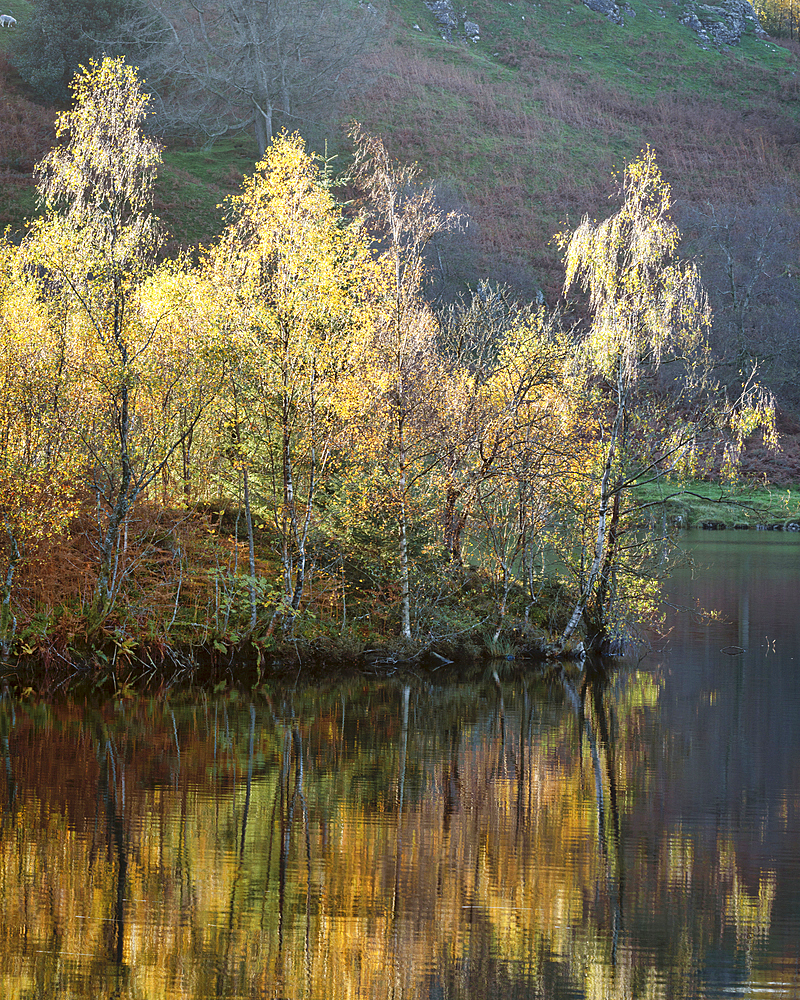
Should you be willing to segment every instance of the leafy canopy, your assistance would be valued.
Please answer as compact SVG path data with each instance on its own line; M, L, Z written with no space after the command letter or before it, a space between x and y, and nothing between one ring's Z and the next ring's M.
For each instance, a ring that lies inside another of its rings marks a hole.
M628 386L636 383L645 369L656 370L667 355L690 356L703 347L711 315L695 265L675 259L680 233L670 216L671 200L670 186L663 180L652 149L648 148L625 169L621 183L623 202L616 214L598 224L585 217L573 234L561 235L560 241L565 248L565 293L576 285L589 294L589 305L592 315L590 334L586 346L589 359L603 375Z
M126 65L123 56L84 66L71 85L74 101L72 109L59 115L56 121L57 136L67 140L46 155L36 169L40 202L51 212L58 212L62 220L75 229L92 229L101 242L118 242L126 231L136 243L154 234L155 220L150 211L156 172L161 161L159 145L143 132L150 97L143 89L134 68Z

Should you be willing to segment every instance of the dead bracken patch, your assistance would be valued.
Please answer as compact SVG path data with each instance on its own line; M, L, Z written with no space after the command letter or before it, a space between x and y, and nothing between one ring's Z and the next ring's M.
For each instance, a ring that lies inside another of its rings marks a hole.
M769 70L748 66L745 71L764 89L746 101L731 101L731 88L743 86L744 67L729 59L710 72L711 88L707 95L661 90L656 97L638 95L608 83L538 40L509 38L494 41L496 61L515 70L512 74L477 72L474 67L422 51L393 47L373 56L375 83L365 91L355 113L369 127L386 132L392 153L401 161L420 160L433 176L452 173L462 181L465 200L479 226L484 259L492 263L511 258L530 261L536 253L538 280L550 298L560 293L561 263L551 238L567 218L573 225L584 213L596 218L608 213L608 176L622 164L615 149L626 148L632 157L647 143L655 150L664 175L680 198L690 202L756 200L763 188L795 182L797 131L792 106L799 79L787 74L776 93ZM641 41L643 60L656 70L671 59L676 79L681 77L681 67L656 39Z

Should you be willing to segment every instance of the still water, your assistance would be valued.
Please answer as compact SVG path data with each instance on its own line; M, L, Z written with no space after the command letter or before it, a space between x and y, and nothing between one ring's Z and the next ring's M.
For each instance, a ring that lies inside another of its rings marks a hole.
M498 689L488 668L457 684L409 678L259 696L256 700L125 701L99 709L0 702L0 997L141 1000L199 998L538 998L667 998L800 998L800 538L730 532L687 539L696 567L677 571L670 585L670 630L646 659L612 672L508 672ZM710 622L700 609L720 612Z

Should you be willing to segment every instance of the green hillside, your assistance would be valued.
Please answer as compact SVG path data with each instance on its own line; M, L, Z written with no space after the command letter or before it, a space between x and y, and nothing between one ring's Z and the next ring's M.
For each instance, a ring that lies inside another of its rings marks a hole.
M621 27L577 1L474 0L466 15L480 25L479 43L446 43L440 37L434 17L421 2L405 1L394 8L392 40L375 59L377 80L352 110L369 127L384 132L396 157L421 161L427 172L461 194L478 223L484 269L518 259L533 268L535 278L552 297L562 282L559 260L549 241L555 231L606 209L611 173L650 143L677 199L720 202L757 196L765 186L797 183L798 59L785 48L747 33L737 48L701 48L696 34L678 21L682 9L668 2L662 8L636 0L631 5L635 13Z
M418 161L449 206L461 206L471 215L466 237L447 246L442 263L454 288L487 273L529 293L541 287L551 303L559 293L563 272L552 240L553 233L606 210L613 172L650 143L678 201L702 205L759 200L765 190L797 188L798 56L773 40L757 38L750 25L738 46L706 46L679 19L688 8L665 1L663 6L633 0L621 26L575 0L471 0L465 17L479 25L480 40L465 40L462 16L450 42L443 39L434 14L419 0L398 0L390 4L380 44L354 72L354 86L340 114L341 127L326 136L329 150L347 160L346 120L355 118L382 135L397 159ZM255 157L255 141L246 135L205 148L199 143L168 144L156 204L177 246L209 241L219 229L223 197L234 191ZM9 181L0 195L0 223L18 228L34 208L26 171L52 138L38 129L32 153L7 148L10 138L0 139L0 166ZM14 88L14 69L5 64L2 89ZM0 31L0 54L12 46L12 31ZM23 22L31 6L19 0L14 13ZM310 123L306 131L323 144Z

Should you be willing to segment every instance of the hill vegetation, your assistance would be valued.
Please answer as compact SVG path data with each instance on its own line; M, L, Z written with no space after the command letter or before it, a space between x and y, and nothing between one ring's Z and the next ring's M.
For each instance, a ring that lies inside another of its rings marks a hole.
M682 254L698 256L715 315L714 345L732 386L742 366L754 361L788 413L799 411L797 346L791 334L799 320L797 191L798 77L797 42L759 37L750 24L737 46L706 45L682 19L691 5L632 3L622 25L574 0L476 0L466 13L481 28L478 42L466 41L459 29L445 42L434 14L419 0L402 0L377 13L369 45L351 67L326 122L300 117L284 120L344 169L352 152L343 126L354 118L383 139L398 162L417 162L445 208L458 208L470 216L469 228L457 239L439 239L430 294L450 299L482 278L508 284L530 300L540 292L551 307L559 301L564 271L553 233L576 226L585 213L597 219L607 214L610 178L649 145L674 193L674 214L683 234ZM169 250L210 241L220 228L224 195L234 193L258 154L251 130L205 146L202 135L169 138L156 193L156 208L173 237ZM15 228L33 211L31 167L53 141L44 110L17 95L9 98L0 154L5 179L0 221ZM33 8L20 0L18 16L21 31ZM5 31L0 45L13 49L10 31ZM14 81L6 65L4 90ZM800 430L789 417L783 430ZM776 23L777 6L764 22Z

